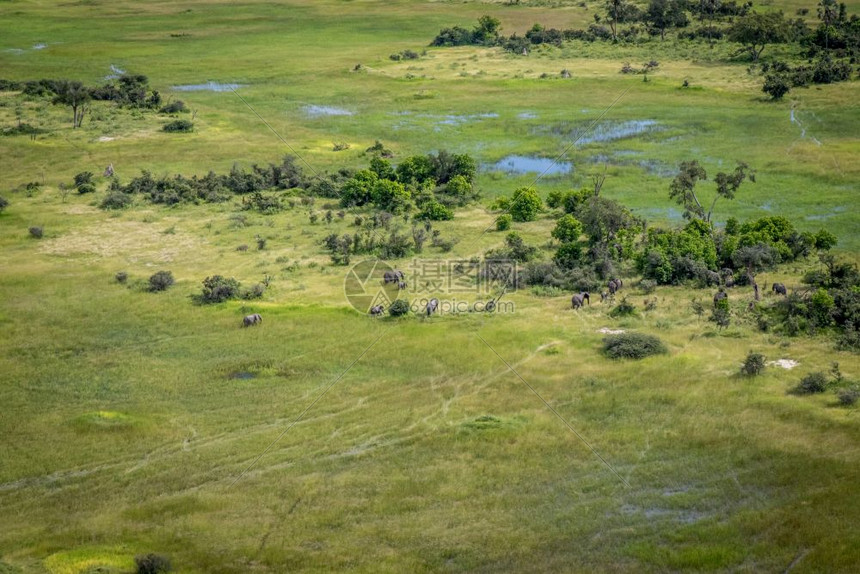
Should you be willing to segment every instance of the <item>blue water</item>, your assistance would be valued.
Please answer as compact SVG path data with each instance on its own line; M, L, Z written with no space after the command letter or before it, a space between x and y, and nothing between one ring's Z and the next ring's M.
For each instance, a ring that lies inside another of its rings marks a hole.
M325 116L350 116L355 114L349 110L332 106L314 105L308 105L303 108L308 116L313 118Z
M536 173L546 175L565 175L573 172L573 163L562 161L555 161L554 159L514 155L510 155L489 166L489 171L501 171L514 174Z
M197 84L173 86L172 89L176 91L183 92L205 91L218 92L227 92L235 90L243 86L242 84L230 83L222 83L210 81L202 84Z

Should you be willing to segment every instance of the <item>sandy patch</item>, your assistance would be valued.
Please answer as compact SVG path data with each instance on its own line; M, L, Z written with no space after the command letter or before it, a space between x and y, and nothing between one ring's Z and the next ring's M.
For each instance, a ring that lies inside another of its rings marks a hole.
M94 214L100 211L96 208L91 206L83 205L71 205L62 211L63 214L72 215L89 215Z
M114 137L106 136L102 136L97 139L98 142L107 142L114 141L115 138Z
M161 229L144 223L131 221L110 221L73 231L61 237L44 242L39 252L61 256L87 254L105 257L123 255L135 260L148 260L160 263L172 261L181 254L187 254L198 248L201 242L192 235L180 232L165 235L161 233Z
M785 369L789 370L794 368L798 366L799 362L789 359L781 359L767 362L767 366L776 366Z
M599 333L604 334L608 334L612 335L621 334L625 333L626 331L622 329L615 329L605 328L605 327L598 330L596 331Z

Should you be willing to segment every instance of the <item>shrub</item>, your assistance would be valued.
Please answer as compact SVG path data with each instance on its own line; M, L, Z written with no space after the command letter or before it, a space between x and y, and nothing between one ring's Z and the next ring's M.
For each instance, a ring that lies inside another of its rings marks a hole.
M1 213L7 208L9 204L8 200L7 200L1 196L0 197L0 213Z
M255 283L251 288L242 291L241 296L242 299L249 300L258 299L262 297L265 291L265 286L261 283Z
M765 79L762 90L774 100L779 100L791 90L791 82L786 76L779 74L770 74L765 77Z
M169 572L173 569L169 559L165 556L152 553L142 555L135 556L136 574L159 574Z
M537 191L531 187L523 187L515 190L510 203L509 211L515 221L523 222L535 220L539 211L542 209L543 203Z
M188 120L175 120L163 126L162 130L165 132L183 132L185 133L193 131L194 123Z
M188 110L184 102L180 100L177 100L162 107L158 112L167 114L182 113L187 112Z
M506 231L510 229L512 221L512 216L509 214L501 214L496 219L496 231Z
M208 277L203 281L203 288L200 299L204 303L219 303L227 300L236 298L239 294L240 290L240 285L238 281L233 278L226 278L219 275Z
M435 221L449 220L453 219L454 215L453 210L435 200L427 203L417 217L419 219L423 219Z
M838 391L837 395L838 401L841 406L851 406L855 404L860 398L860 390L856 388L842 389Z
M77 192L82 195L89 193L95 193L96 189L95 185L91 183L83 183L77 187Z
M791 392L798 395L821 393L826 390L828 383L826 375L822 372L815 372L803 377L800 382Z
M165 290L175 283L174 278L171 271L158 271L149 278L149 290L153 292L165 291Z
M756 376L762 373L765 368L765 357L763 354L749 351L747 356L741 368L741 374L748 376Z
M92 179L94 175L92 172L86 171L78 173L74 177L74 186L79 187L83 185L92 183Z
M29 233L32 238L34 238L39 239L43 237L43 228L39 226L33 226L29 228Z
M649 279L644 279L639 282L639 286L643 293L648 294L652 294L656 289L657 284L656 281Z
M128 273L124 271L121 271L116 273L115 278L118 283L122 284L126 284L128 279Z
M123 209L128 207L132 204L133 200L131 196L122 192L116 191L108 194L99 205L100 209L110 210Z
M620 303L610 311L609 316L613 318L617 318L622 317L631 316L636 314L635 306L628 302L626 296L621 299Z
M639 359L649 356L668 352L665 346L656 336L639 333L623 333L625 334L611 335L604 338L603 343L603 351L609 358L618 359L624 358Z
M389 308L389 314L394 317L402 316L410 312L410 306L407 301L402 299L398 299L393 302Z

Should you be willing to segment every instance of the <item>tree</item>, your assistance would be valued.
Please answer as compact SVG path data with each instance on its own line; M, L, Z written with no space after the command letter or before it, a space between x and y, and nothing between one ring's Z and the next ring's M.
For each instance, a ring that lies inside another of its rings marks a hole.
M401 183L384 179L377 181L373 188L372 195L373 201L379 208L384 209L393 214L398 214L408 211L411 194Z
M817 14L823 25L825 38L825 50L829 50L829 42L830 32L839 18L839 7L837 4L836 0L820 0L817 7Z
M670 185L670 198L674 200L684 208L684 218L689 219L700 219L710 224L714 207L719 198L733 199L740 185L748 178L754 182L754 174L746 163L739 161L735 170L730 173L719 172L714 180L717 185L717 192L708 210L706 211L695 189L698 181L707 179L706 170L695 160L681 162L678 173Z
M489 15L485 15L479 18L478 23L473 30L472 37L472 42L476 44L487 45L493 45L497 43L501 24L500 20Z
M768 44L785 42L789 36L789 28L782 12L762 13L751 12L739 18L728 30L728 38L732 41L745 45L743 50L749 53L753 61L757 62L762 52Z
M340 202L343 207L361 206L371 201L374 188L380 179L376 172L371 170L360 170L353 177L344 184L341 190L341 198Z
M531 187L522 187L515 190L510 204L509 211L515 221L523 222L535 220L539 211L543 208L543 203L537 191Z
M778 253L769 245L762 243L738 248L733 254L732 259L736 266L745 268L748 277L752 283L756 274L761 270L772 266L779 261Z
M567 214L560 218L551 233L552 237L564 243L576 242L582 234L583 228L582 223L571 215Z
M610 27L612 34L613 40L617 40L617 24L636 20L639 17L640 13L637 7L626 0L606 0L605 8L610 21Z
M77 81L62 80L55 83L55 94L53 101L54 105L66 105L71 107L73 111L73 128L80 127L86 108L86 103L91 100L91 96L90 92L81 82Z
M688 20L682 5L679 1L669 0L651 0L645 12L645 21L655 30L660 32L661 40L665 40L665 32L668 28L677 27L683 27L688 24Z

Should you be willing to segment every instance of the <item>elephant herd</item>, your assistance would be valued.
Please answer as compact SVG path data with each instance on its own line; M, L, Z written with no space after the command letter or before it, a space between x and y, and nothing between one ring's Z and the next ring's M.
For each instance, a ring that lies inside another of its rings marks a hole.
M404 272L398 270L389 270L383 274L383 284L396 283L400 289L404 289L407 285ZM601 292L601 302L610 298L623 287L623 280L614 278L607 283L608 292ZM590 295L587 291L572 295L571 302L572 308L576 310L582 308L586 303L590 306ZM258 314L252 314L244 317L242 323L243 328L262 324L262 316ZM423 312L428 317L438 311L440 304L438 298L432 298L427 303ZM723 286L713 297L714 307L718 305L720 301L728 299L728 295ZM773 283L772 292L778 295L787 296L787 290L783 283ZM369 314L374 317L378 317L384 315L384 307L380 305L374 305L369 309ZM498 299L492 299L486 303L484 310L488 312L494 311ZM759 286L754 282L755 301L759 300ZM715 272L709 272L715 276L716 283L719 284L720 275ZM735 284L726 278L725 283L726 287L730 287Z

